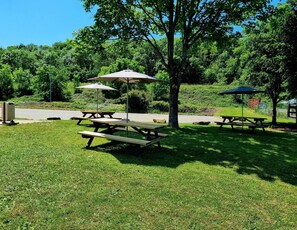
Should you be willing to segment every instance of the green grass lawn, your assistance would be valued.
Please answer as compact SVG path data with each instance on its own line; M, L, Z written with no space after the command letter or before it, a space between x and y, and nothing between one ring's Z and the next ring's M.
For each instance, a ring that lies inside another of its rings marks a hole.
M0 126L0 229L213 229L297 229L297 135L291 133L265 132L257 131L253 134L248 132L234 132L229 129L220 130L215 126L201 126L187 125L176 131L166 128L163 132L170 133L169 137L163 140L161 150L153 146L141 150L120 144L115 144L103 139L95 139L91 149L85 149L86 140L76 133L82 130L92 130L91 126L76 126L76 121L54 121L41 123L23 124L15 126Z

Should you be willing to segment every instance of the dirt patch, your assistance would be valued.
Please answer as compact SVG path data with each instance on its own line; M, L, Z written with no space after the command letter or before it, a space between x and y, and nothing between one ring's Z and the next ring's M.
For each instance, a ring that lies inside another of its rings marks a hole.
M198 115L205 116L215 116L213 115L217 113L221 110L220 109L214 108L201 108L200 110L199 108L199 112Z
M280 124L276 125L271 125L269 128L274 131L287 132L295 132L293 133L297 132L297 125L295 124Z

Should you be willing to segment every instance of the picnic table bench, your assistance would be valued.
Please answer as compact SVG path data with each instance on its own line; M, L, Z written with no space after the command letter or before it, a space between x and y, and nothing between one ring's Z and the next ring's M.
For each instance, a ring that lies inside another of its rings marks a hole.
M159 129L163 128L164 126L131 121L127 120L114 119L110 118L98 118L96 119L91 119L95 127L95 131L82 131L78 133L84 138L89 138L87 145L87 147L90 147L95 137L104 138L109 140L121 142L143 146L147 146L156 142L160 148L160 139L166 137L168 134L160 133ZM114 135L114 133L120 131L132 132L138 134L142 137L142 139L131 137L124 136ZM100 127L102 130L99 132Z
M268 118L252 117L233 116L221 116L223 120L222 122L214 122L218 125L220 125L220 129L224 126L231 126L232 130L234 130L234 126L239 126L243 127L245 126L252 129L253 131L257 128L261 128L264 133L265 131L265 126L262 122Z
M99 111L85 110L87 111L80 111L82 112L82 116L75 116L70 119L77 120L78 120L77 124L78 126L81 122L81 121L85 120L89 120L89 119L98 117L98 115L102 118L107 117L105 116L109 116L111 118L114 116L112 115L116 112Z

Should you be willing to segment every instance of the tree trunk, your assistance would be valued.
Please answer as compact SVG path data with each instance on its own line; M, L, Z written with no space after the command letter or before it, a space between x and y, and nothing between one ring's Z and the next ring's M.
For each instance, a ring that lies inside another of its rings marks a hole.
M168 63L167 70L169 75L170 81L170 91L169 102L170 106L169 111L169 124L172 128L177 129L179 128L178 117L178 98L180 85L178 79L174 58L174 53L175 45L174 40L175 30L173 21L174 21L173 17L174 13L174 2L171 0L170 3L172 11L169 17L169 31L167 35L167 39L168 45L167 49L168 55Z
M276 125L277 123L277 109L276 111L277 105L277 99L272 99L272 104L273 102L272 107L273 107L272 110L272 125Z
M178 100L179 90L180 86L179 86L177 77L175 76L170 76L171 81L170 82L170 100L169 119L169 125L173 128L177 129L179 128L178 117ZM170 73L173 74L174 74L174 72Z
M295 116L296 122L295 126L297 127L297 97L296 99L295 112Z

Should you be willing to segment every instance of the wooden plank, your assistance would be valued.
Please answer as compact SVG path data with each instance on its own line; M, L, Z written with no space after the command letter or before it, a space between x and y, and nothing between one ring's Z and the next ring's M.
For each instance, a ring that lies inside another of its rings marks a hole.
M221 126L226 125L228 125L233 126L231 125L235 125L238 123L232 122L215 122L216 124Z
M250 123L234 122L215 122L216 124L221 125L231 125L229 126L233 125L238 126L242 126L257 127L262 127L255 124Z
M74 116L76 117L71 117L72 120L87 120L90 118L86 117Z
M115 129L115 130L120 131L127 131L127 129L123 127L118 127L116 128ZM162 133L158 133L158 136L161 137L167 137L168 135L169 134ZM139 133L135 130L133 129L128 129L129 132ZM154 135L154 133L150 133L150 135ZM144 132L145 134L148 132Z
M253 127L257 127L257 125L251 123L247 123L237 122L232 125L241 126L246 126Z
M222 122L215 122L216 124L221 125L230 125L230 123Z
M125 126L129 126L141 128L149 130L155 130L163 127L165 126L159 125L149 124L145 123L130 121L120 120L109 118L98 118L96 119L91 119L92 122L96 123L104 123L112 125Z
M138 139L125 137L112 135L108 134L95 132L87 131L82 131L78 133L80 134L84 137L96 137L105 138L109 140L117 141L122 142L134 144L141 145L145 146L151 144L151 141L149 141Z

